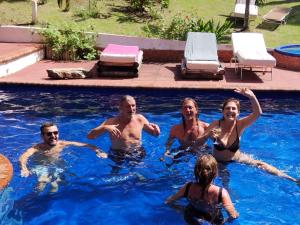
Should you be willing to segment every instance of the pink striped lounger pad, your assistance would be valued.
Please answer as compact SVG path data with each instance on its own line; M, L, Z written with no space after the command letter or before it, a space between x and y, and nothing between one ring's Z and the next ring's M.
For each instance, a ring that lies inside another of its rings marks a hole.
M101 52L100 59L101 62L118 63L133 63L137 62L139 63L143 53L139 48L138 46L129 46L112 44L108 44L106 48Z

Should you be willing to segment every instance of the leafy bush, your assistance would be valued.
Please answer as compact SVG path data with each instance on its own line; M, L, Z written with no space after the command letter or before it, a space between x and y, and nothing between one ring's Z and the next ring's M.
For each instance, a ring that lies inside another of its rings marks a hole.
M256 5L260 6L264 6L262 5L266 4L267 0L256 0Z
M94 18L101 18L101 14L99 9L97 5L97 0L89 0L89 4L88 9L82 8L78 10L74 13L75 16L80 17L83 19Z
M193 16L192 17L186 16L182 17L182 16L178 14L174 16L169 25L165 25L161 20L155 23L151 23L147 24L144 30L148 36L154 36L167 39L182 40L186 40L187 34L189 32L208 32L215 33L218 42L224 39L226 35L230 33L230 30L233 24L228 19L223 23L217 23L212 19L205 22L205 21L200 18Z
M54 27L48 26L48 27L40 31L40 33L43 37L46 45L47 51L50 55L50 58L58 60L75 60L82 59L91 60L96 58L97 52L95 48L94 49L95 43L95 34L87 34L82 31L77 30L72 28L71 26L67 26L59 30Z
M169 4L169 0L130 0L130 6L134 11L143 12L147 12L147 9L155 6L160 5L161 7L161 9L166 8L168 8Z

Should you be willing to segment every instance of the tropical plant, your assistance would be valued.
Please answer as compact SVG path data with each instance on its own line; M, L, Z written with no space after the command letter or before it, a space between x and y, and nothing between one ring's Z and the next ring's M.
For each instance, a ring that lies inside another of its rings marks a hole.
M97 5L97 0L89 0L89 2L88 9L84 8L82 8L78 10L74 13L74 15L82 18L82 19L95 18L100 18L101 16L101 15L100 11Z
M46 28L41 30L40 33L43 36L48 53L47 57L58 60L77 60L82 59L91 60L96 58L97 52L95 48L94 49L95 43L95 34L91 33L88 34L73 27L69 25L61 29L57 29L50 25Z
M174 16L169 25L165 25L162 20L154 24L152 23L147 24L144 28L144 30L149 37L153 36L162 38L167 39L182 40L186 40L187 34L189 32L208 32L215 33L218 42L222 41L225 37L229 33L233 23L227 20L223 23L219 22L215 22L213 19L206 21L200 18L194 16L188 17L190 16L184 16L184 17L179 14Z

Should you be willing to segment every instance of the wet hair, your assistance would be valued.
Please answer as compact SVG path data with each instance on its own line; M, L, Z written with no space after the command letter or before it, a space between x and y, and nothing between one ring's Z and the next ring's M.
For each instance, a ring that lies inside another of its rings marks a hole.
M44 128L49 127L56 126L56 124L52 122L46 122L41 125L40 130L41 134L44 134Z
M226 100L225 100L222 105L222 110L223 112L226 106L229 102L234 102L237 106L238 111L240 112L240 101L238 99L234 98L230 98Z
M202 198L203 198L208 186L212 183L213 179L217 176L218 171L217 162L215 158L211 155L207 154L202 154L204 155L199 156L196 162L194 169L194 173L196 181L202 188Z
M130 95L125 95L121 97L119 105L121 106L123 102L130 100L128 99L133 99L135 98Z
M190 98L184 98L181 105L183 106L183 105L186 101L190 101L193 102L194 105L197 111L196 117L197 127L198 125L198 118L199 108L197 103L194 99ZM185 132L186 126L186 124L185 119L183 115L181 115L182 119L183 127Z

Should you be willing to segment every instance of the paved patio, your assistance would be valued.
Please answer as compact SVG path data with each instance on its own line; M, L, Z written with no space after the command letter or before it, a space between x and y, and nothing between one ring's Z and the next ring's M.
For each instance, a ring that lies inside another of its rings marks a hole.
M300 71L292 71L276 68L273 69L273 76L272 81L270 73L264 74L247 71L244 73L242 82L239 76L229 64L223 64L226 68L226 73L223 80L218 81L206 80L183 80L180 76L180 62L176 63L143 63L138 78L105 78L97 77L87 79L65 80L53 80L49 79L46 70L50 68L83 68L94 72L95 76L96 76L96 61L82 62L58 62L47 60L43 60L13 74L0 78L0 84L40 85L55 85L75 86L104 87L125 87L134 88L138 87L145 88L175 88L198 89L232 89L238 87L248 87L254 90L298 91L300 91ZM1 50L1 44L0 47L0 59L4 52L7 54L11 54ZM10 51L17 51L14 49Z

